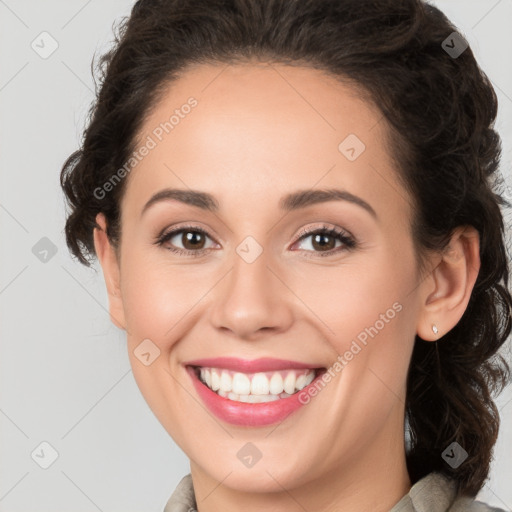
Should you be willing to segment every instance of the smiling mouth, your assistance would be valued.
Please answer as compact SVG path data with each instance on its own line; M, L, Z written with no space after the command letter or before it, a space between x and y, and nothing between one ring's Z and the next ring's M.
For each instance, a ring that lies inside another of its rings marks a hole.
M236 402L259 403L275 401L288 398L305 388L319 375L325 372L326 368L304 369L295 369L250 373L237 372L222 368L192 366L199 381L218 395Z

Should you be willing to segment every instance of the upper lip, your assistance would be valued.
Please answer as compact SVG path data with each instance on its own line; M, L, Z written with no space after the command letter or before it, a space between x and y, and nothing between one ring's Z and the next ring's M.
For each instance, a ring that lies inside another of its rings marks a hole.
M219 357L215 358L206 358L189 361L183 364L186 366L195 366L213 368L219 368L246 373L252 373L270 371L275 371L289 369L319 369L324 367L310 363L306 363L289 360L270 358L262 358L251 360L229 357Z

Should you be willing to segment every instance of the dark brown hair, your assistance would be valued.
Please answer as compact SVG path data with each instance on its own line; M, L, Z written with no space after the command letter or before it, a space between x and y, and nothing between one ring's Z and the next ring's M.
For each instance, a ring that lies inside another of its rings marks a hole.
M476 495L488 477L493 448L498 435L499 415L492 398L510 380L510 368L498 352L511 330L512 300L509 289L503 218L499 207L508 204L499 194L494 183L499 176L500 138L493 128L497 110L497 98L488 78L478 66L470 47L457 56L451 55L441 45L456 29L438 9L420 0L139 0L118 29L114 46L99 61L100 83L80 148L67 159L61 173L61 182L70 210L65 229L69 250L87 266L94 255L93 232L97 212L105 212L108 237L116 248L120 242L119 207L126 179L101 198L93 192L112 177L132 153L142 121L172 81L192 63L236 63L253 59L322 69L340 80L353 82L379 108L388 127L390 154L395 158L398 175L414 202L412 228L420 265L427 250L444 250L455 227L471 224L479 231L481 268L466 311L459 323L436 343L428 343L416 337L407 383L406 414L410 438L407 454L408 472L413 483L432 471L440 471L457 481L460 494ZM468 452L468 458L455 470L440 455L454 440Z

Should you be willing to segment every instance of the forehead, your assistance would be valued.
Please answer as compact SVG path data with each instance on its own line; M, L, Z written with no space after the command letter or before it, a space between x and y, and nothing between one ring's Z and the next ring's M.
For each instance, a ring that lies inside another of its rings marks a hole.
M305 67L261 63L248 64L202 64L189 68L169 86L146 118L139 133L137 147L150 144L151 148L130 173L128 185L123 201L143 207L142 202L159 189L172 186L207 191L217 195L220 190L232 199L238 197L239 205L243 206L243 197L249 189L253 197L263 199L275 192L281 194L294 188L321 188L341 185L370 201L385 200L396 203L399 186L386 142L387 132L380 111L371 103L363 99L362 92L355 84L343 83L322 71Z
M199 128L216 132L214 123L221 120L226 123L231 119L237 124L237 129L244 128L240 135L251 133L249 128L270 134L283 130L299 135L308 132L309 136L323 137L328 132L338 132L337 137L350 127L362 136L377 125L382 117L380 111L371 103L363 98L365 92L361 86L347 80L343 82L320 70L301 66L290 66L266 63L242 64L203 64L190 67L165 89L160 100L146 119L141 132L148 133L163 121L169 120L175 111L178 115L190 98L196 99L200 108L193 108L194 115L185 123L181 123L182 118L173 121L173 136L183 131L186 124L199 135ZM298 127L289 121L302 120Z

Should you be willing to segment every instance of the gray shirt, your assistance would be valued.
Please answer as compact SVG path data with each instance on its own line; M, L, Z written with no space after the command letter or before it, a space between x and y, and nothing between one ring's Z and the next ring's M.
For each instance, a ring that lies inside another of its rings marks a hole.
M455 483L440 473L432 472L415 483L408 492L389 512L506 512L500 508L493 508L470 497L464 496L456 497ZM197 510L191 475L187 474L179 483L167 503L163 512L193 512Z

